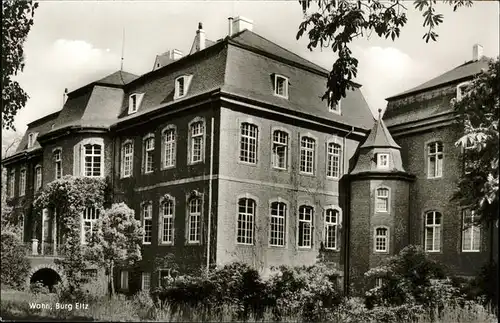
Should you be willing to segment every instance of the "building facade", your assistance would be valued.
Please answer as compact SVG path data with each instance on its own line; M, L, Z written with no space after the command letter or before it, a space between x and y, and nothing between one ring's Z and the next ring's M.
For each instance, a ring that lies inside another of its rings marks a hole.
M330 108L322 99L328 71L254 33L251 21L240 16L229 21L229 36L217 41L209 41L200 23L189 56L175 49L157 56L152 71L140 76L120 71L68 93L62 110L31 123L15 154L2 161L7 170L9 202L23 215L24 241L40 240L34 252L43 255L54 255L63 238L58 235L56 219L49 211L36 215L32 210L33 195L49 183L66 175L106 178L112 188L113 202L124 202L135 211L145 230L142 249L143 259L135 268L121 268L115 279L120 290L129 291L157 286L162 275L168 274L170 268L155 268L156 259L171 254L181 271L187 272L235 261L246 262L264 272L277 265L309 265L316 262L320 251L327 262L344 274L346 284L410 243L423 245L428 253L452 266L461 275L470 275L492 254L489 233L483 228L462 230L462 215L444 197L451 192L460 163L460 151L453 146L455 137L450 113L441 115L428 110L427 95L435 89L429 87L390 98L384 123L380 115L375 121L358 86L335 106ZM82 244L101 212L89 207L82 215ZM479 72L485 59L470 62L463 78L469 79ZM457 89L454 78L444 87ZM432 98L448 105L449 97ZM441 89L444 82L437 82L436 88ZM40 218L40 226L32 225Z

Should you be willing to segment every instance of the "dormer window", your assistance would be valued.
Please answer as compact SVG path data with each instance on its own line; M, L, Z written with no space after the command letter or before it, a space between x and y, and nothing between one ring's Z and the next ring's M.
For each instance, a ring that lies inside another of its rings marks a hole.
M27 148L29 149L33 147L35 143L37 135L37 133L30 133L28 136L28 144Z
M142 93L134 93L129 96L129 114L136 113L140 105L144 94Z
M341 112L341 101L340 99L337 103L333 103L332 100L332 92L330 92L329 97L330 95L330 99L328 103L328 107L329 111L335 113L340 114Z
M179 99L183 97L187 94L192 77L192 75L186 75L176 78L175 83L175 88L174 99Z
M469 82L465 82L463 83L459 83L461 84L457 85L456 92L456 100L459 101L464 97L466 93L465 92L466 87L471 83Z
M279 75L275 75L274 82L274 94L279 97L288 98L288 80L286 77Z
M377 154L377 168L389 168L389 154Z

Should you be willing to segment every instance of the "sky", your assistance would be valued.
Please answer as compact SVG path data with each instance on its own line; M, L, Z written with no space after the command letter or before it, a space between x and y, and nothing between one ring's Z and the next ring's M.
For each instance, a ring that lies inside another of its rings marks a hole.
M42 1L35 13L34 24L25 43L25 67L23 72L16 78L30 97L25 107L19 111L15 119L16 133L3 131L2 142L23 134L28 123L62 108L64 88L71 91L120 69L122 50L124 55L123 70L140 75L152 70L156 55L171 49L178 49L185 53L189 52L199 23L202 22L208 39L215 40L225 37L228 31L228 17L242 16L253 20L253 31L268 39L329 70L336 59L331 49L307 50L307 36L296 41L297 30L304 17L298 0L278 1L109 1ZM425 43L422 37L426 30L423 26L422 13L413 8L413 1L406 1L408 21L399 38L394 41L379 38L376 34L354 41L351 48L359 63L356 81L362 85L361 90L373 112L386 107L386 98L413 87L472 59L472 46L477 43L482 45L486 56L495 57L499 56L499 3L495 1L475 1L472 7L459 9L455 13L449 5L438 4L436 11L444 14L444 23L437 28L439 37L437 42Z

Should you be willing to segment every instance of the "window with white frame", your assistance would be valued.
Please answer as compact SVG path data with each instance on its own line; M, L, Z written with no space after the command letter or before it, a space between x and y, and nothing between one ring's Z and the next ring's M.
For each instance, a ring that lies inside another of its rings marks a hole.
M152 238L152 229L153 225L152 220L152 203L150 202L144 202L142 206L142 219L144 231L143 242L143 244L151 244Z
M443 152L443 144L440 140L427 144L427 152L428 174L428 178L437 178L442 177L443 169L443 161L444 157Z
M332 99L331 98L332 97L331 94L333 92L330 92L330 99L329 105L328 107L330 112L336 113L339 114L341 113L341 100L335 103L331 102Z
M129 104L128 113L131 114L137 112L140 105L141 104L144 93L134 93L129 96Z
M315 152L315 147L316 143L314 138L303 136L301 137L300 152L300 172L308 174L314 174Z
M101 170L102 164L102 146L98 144L87 144L83 146L83 150L84 156L83 155L84 164L84 176L89 177L98 177L102 176Z
M439 252L441 249L441 239L442 217L441 213L434 211L425 213L425 238L424 236L425 251L430 252Z
M389 154L383 153L378 153L377 156L377 168L389 168Z
M475 213L475 212L467 209L462 212L463 219L462 240L462 252L480 252L481 235L481 231L480 227L478 223L479 217Z
M310 248L312 245L312 226L313 212L313 208L314 207L310 206L303 205L299 207L298 226L298 247L305 248Z
M35 180L35 184L34 186L35 190L39 190L41 188L42 184L42 167L38 165L38 166L35 167L35 174L34 178Z
M340 167L342 148L341 150L341 145L336 143L330 142L327 146L327 176L333 178L339 178L340 176Z
M37 135L37 133L30 133L28 136L28 144L27 148L29 149L33 147L36 141Z
M238 202L238 208L237 231L237 243L242 244L246 244L250 245L253 244L254 234L255 208L256 204L253 199L245 198L241 198Z
M388 212L389 210L389 188L385 188L381 187L383 188L377 188L376 191L376 201L375 206L376 208L376 212Z
M204 121L198 121L191 124L190 128L191 154L191 163L201 162L203 159L204 134Z
M275 75L274 81L274 94L281 97L286 98L288 98L288 80L286 77L279 75Z
M19 196L23 196L25 195L26 187L26 168L25 170L24 168L20 170L20 174L19 189Z
M96 233L97 232L97 228L96 224L99 218L100 214L100 210L93 207L88 207L83 211L82 218L82 244L88 244Z
M148 137L144 139L144 145L143 143L144 148L143 169L145 174L153 172L153 166L155 142L154 143L155 138L150 136L148 136Z
M458 101L462 100L462 99L466 94L466 89L470 82L463 82L465 83L460 83L456 88L456 100Z
M122 145L122 175L121 177L123 178L132 176L133 164L133 143L130 141L125 141Z
M241 123L240 144L240 161L255 164L257 161L257 154L258 132L258 128L256 125L248 123Z
M272 246L277 246L281 247L285 246L286 227L287 205L282 202L272 202L270 209L270 240L269 244Z
M176 78L175 82L174 99L178 99L183 97L186 96L190 83L191 83L192 75L186 75Z
M171 273L171 269L160 269L158 272L158 280L159 278L158 286L161 287L165 287L168 283L168 281L172 278Z
M166 129L163 133L164 152L163 163L163 167L166 168L170 167L174 167L176 162L176 129L174 128L168 128L170 129Z
M174 221L173 223L174 213L174 201L171 199L167 199L161 202L161 208L162 227L161 236L161 243L166 244L173 244Z
M120 273L120 288L123 290L128 290L128 271L124 270L123 269Z
M375 236L374 237L374 251L377 252L388 252L388 247L389 249L388 242L388 228L384 227L376 227L374 231Z
M56 180L61 178L62 176L62 150L60 149L56 149L53 153L54 162L55 178Z
M324 245L325 249L338 250L338 246L337 244L339 233L340 213L337 209L330 208L325 211L325 241Z
M141 283L141 289L144 291L149 291L151 286L151 273L149 272L142 272Z
M201 243L201 202L202 202L200 197L190 198L189 204L188 225L188 243Z
M9 173L8 178L8 196L12 198L15 194L14 195L15 187L15 170L11 170Z
M279 130L273 131L272 146L272 167L279 169L287 169L288 161L288 145L289 137L287 132Z

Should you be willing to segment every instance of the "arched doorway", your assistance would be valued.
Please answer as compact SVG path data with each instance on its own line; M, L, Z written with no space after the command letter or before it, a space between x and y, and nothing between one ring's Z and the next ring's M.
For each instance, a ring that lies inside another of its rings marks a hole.
M30 284L32 284L38 282L42 283L42 284L48 288L50 292L54 292L54 286L62 281L60 276L54 269L50 268L42 268L33 273L30 280Z

